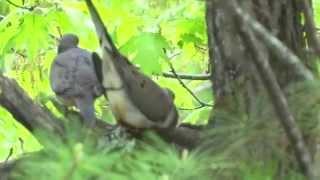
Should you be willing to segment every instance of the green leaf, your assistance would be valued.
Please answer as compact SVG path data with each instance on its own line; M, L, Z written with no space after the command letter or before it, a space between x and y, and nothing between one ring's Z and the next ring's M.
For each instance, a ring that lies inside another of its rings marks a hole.
M35 12L30 13L30 12L25 14L21 21L21 24L18 31L14 34L10 40L8 41L6 49L13 48L16 50L20 50L22 51L26 50L29 61L30 60L34 59L39 51L41 49L47 46L48 44L47 42L49 38L48 33L47 24L46 20L44 16Z
M64 31L69 31L74 30L72 22L66 12L67 11L65 11L58 9L50 9L48 13L46 15L47 21L50 22L50 29L52 29L54 33L54 34L58 34L58 30L57 27L59 27L63 32L61 33L64 33Z
M9 14L0 22L0 34L1 32L0 41L0 55L2 55L3 56L9 49L10 51L10 45L9 47L10 42L16 35L16 34L20 32L19 24L20 24L21 15L15 12L13 12Z
M167 42L165 38L158 33L141 33L141 34L130 39L124 46L120 48L121 52L125 54L129 57L132 57L133 63L141 67L142 71L148 74L153 74L153 73L157 74L161 72L161 67L160 60L166 58L165 51L165 49L169 48L169 44Z
M196 109L198 110L193 110L184 120L184 122L194 124L206 124L207 122L207 120L211 110L211 108L207 107L203 107L205 108Z
M187 33L186 34L182 34L181 37L181 41L178 42L178 44L180 47L184 47L182 46L186 43L191 43L198 44L202 43L202 42L201 38L197 37L195 34Z

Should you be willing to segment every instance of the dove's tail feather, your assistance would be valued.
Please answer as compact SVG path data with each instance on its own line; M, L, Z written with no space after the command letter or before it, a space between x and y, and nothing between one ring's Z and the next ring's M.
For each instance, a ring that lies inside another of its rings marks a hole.
M92 20L95 26L97 34L98 34L100 45L102 45L107 52L111 55L120 54L118 50L112 40L111 37L108 32L106 27L103 22L96 9L91 0L85 0L89 10L89 12L91 15Z
M89 96L84 97L75 99L75 102L77 107L80 111L80 113L82 117L83 118L86 125L90 127L93 127L95 123L96 118L95 116L94 105L94 101L93 97Z

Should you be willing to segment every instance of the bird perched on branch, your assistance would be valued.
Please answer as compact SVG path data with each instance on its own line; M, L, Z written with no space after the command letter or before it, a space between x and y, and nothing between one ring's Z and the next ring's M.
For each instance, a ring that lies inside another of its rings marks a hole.
M58 53L53 62L51 67L50 76L50 81L52 89L60 100L66 105L71 106L75 105L80 111L80 113L84 120L86 125L90 126L94 126L95 119L95 115L94 104L95 99L103 94L103 88L101 82L101 77L99 77L95 71L95 65L101 61L96 53L93 53L86 50L78 47L79 40L77 36L73 34L66 34L59 40L58 49L57 48Z
M147 76L143 74L134 66L129 62L127 58L120 54L120 53L114 44L109 34L91 0L86 0L87 5L96 29L102 51L103 86L111 107L111 109L116 119L119 123L133 128L144 129L148 128L157 129L166 129L176 127L178 116L177 110L173 102L174 98L173 94L170 90L162 88Z

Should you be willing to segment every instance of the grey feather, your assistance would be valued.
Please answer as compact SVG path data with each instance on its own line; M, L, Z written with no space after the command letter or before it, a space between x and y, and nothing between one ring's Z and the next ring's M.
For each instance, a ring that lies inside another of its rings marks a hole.
M67 34L62 37L58 46L58 54L54 60L50 72L50 80L51 88L62 101L67 105L75 105L79 109L81 114L86 121L93 120L95 119L94 114L94 110L93 106L95 98L102 95L103 89L101 84L96 76L94 64L92 58L92 53L84 49L77 47L78 41L78 37L72 34Z

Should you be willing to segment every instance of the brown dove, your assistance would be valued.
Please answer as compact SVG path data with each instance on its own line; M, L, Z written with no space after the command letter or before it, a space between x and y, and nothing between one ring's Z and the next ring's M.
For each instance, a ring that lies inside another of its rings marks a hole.
M117 121L121 124L140 129L152 128L161 130L175 127L177 123L178 113L173 101L174 100L173 93L169 90L161 87L148 77L139 71L135 66L130 63L126 57L120 54L120 53L114 44L107 30L102 21L91 0L86 0L86 1L91 17L96 29L102 51L102 60L103 86L111 107L111 109Z

